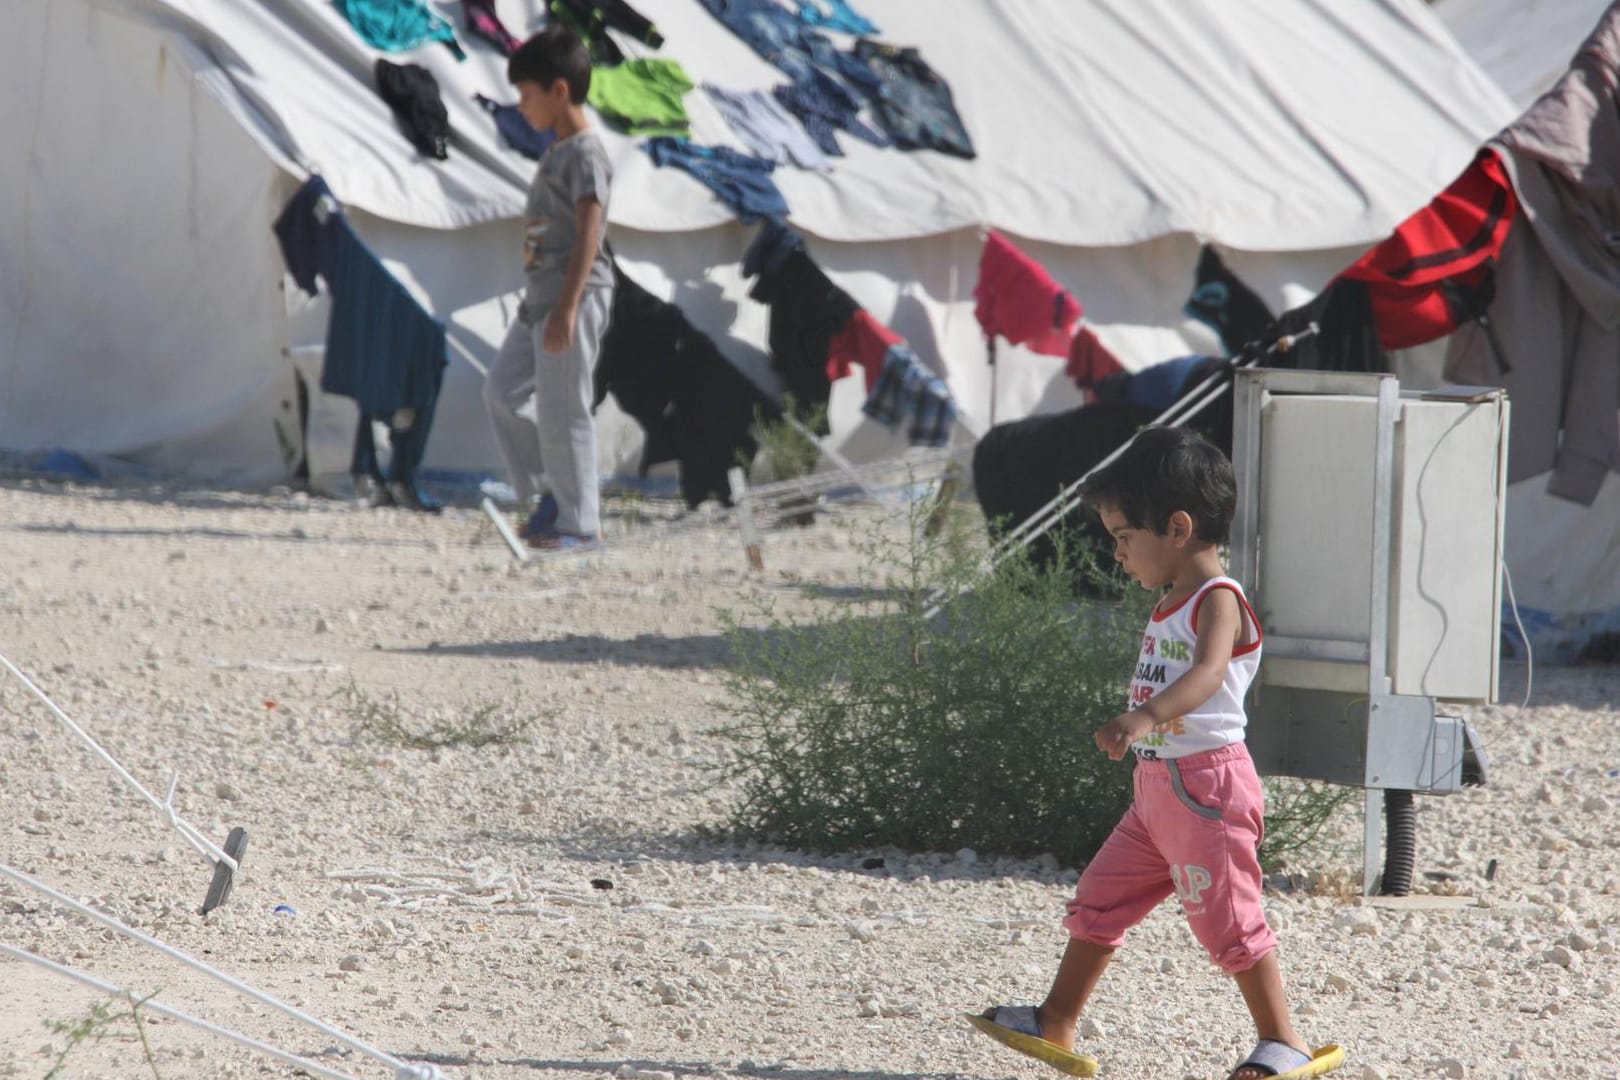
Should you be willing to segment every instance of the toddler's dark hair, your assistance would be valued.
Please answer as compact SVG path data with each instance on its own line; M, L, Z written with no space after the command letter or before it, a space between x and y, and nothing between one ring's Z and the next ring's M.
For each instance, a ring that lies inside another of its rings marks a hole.
M591 81L591 64L589 52L584 42L571 28L553 23L526 40L509 58L507 73L509 82L515 84L524 81L534 82L548 89L560 78L567 84L572 102L577 105L585 104Z
M1185 511L1193 520L1196 537L1206 542L1219 543L1227 541L1236 504L1236 487L1233 469L1227 455L1201 435L1187 428L1149 427L1139 432L1118 459L1089 478L1082 487L1083 498L1094 507L1100 504L1116 507L1130 526L1164 534L1175 511Z

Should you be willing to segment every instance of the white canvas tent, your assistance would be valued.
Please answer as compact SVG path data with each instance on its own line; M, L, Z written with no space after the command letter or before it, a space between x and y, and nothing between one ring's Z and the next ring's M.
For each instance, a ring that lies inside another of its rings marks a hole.
M1435 8L1465 50L1520 109L1528 106L1562 75L1574 53L1606 8L1610 0L1443 0Z
M465 63L436 43L390 59L425 64L439 80L455 131L448 163L420 159L371 87L375 57L326 0L22 0L0 42L0 118L15 147L0 163L0 448L119 454L215 479L264 480L282 469L272 421L292 397L289 358L318 371L325 312L285 285L270 222L308 170L322 172L367 240L476 357L487 360L514 308L518 217L531 164L503 145L472 92L511 101L502 56L464 34ZM983 227L1005 230L1076 294L1106 342L1137 366L1207 345L1180 315L1200 241L1220 243L1231 265L1278 309L1310 292L1450 180L1512 111L1419 0L951 0L860 0L886 41L915 46L949 80L980 155L974 162L851 144L831 174L778 171L793 217L830 275L944 372L973 430L985 427L989 374L971 300ZM679 302L744 370L765 374L766 309L748 299L736 265L751 235L687 175L655 168L634 142L613 135L612 239L628 270L652 290ZM697 82L764 87L782 78L692 0L635 0ZM428 468L499 472L472 367L453 353L426 461ZM1000 418L1077 403L1059 361L1002 350ZM834 387L833 437L861 457L893 451L896 443L858 415L858 378ZM738 145L703 95L688 95L697 141ZM607 415L603 438L621 468L635 462L638 433ZM519 35L538 25L540 0L500 0L499 15ZM327 439L341 470L350 433L341 420ZM460 29L460 4L431 3Z

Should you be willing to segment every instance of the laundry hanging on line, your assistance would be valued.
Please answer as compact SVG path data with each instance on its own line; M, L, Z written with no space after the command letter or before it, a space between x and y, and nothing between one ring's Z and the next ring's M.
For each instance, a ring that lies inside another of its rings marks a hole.
M745 223L751 223L761 218L785 217L789 211L785 200L771 176L775 168L775 162L738 152L727 147L701 146L682 139L654 137L641 145L657 165L682 169L707 187Z
M572 30L586 45L593 68L616 66L627 58L603 25L595 23L588 12L563 0L551 0L548 10L551 20Z
M1185 314L1204 323L1215 331L1227 355L1237 355L1247 344L1260 340L1275 318L1261 297L1228 268L1214 247L1206 244L1201 249L1195 272L1195 285L1183 308Z
M860 119L858 103L839 83L817 69L806 80L773 87L772 94L783 108L797 119L816 146L826 155L837 157L844 153L837 136L840 131L848 132L875 146L884 147L891 145L889 138Z
M897 147L908 150L929 149L966 159L976 158L976 151L956 107L950 87L923 59L916 48L901 48L863 39L854 45L854 55L879 79L879 89L873 97L873 111L878 123Z
M773 0L699 0L706 9L760 56L786 74L796 85L813 83L817 72L833 76L861 99L875 95L880 87L880 80L852 53L837 49L829 39L814 30L794 13Z
M464 16L469 33L486 41L508 57L519 48L522 42L506 28L496 13L493 0L462 0Z
M446 45L459 60L464 60L466 54L458 42L452 25L418 0L334 0L336 7L363 40L372 47L389 52L409 51L431 41L437 41Z
M1620 69L1620 7L1610 6L1576 54L1567 72L1524 113L1487 145L1500 157L1522 210L1509 228L1496 271L1494 294L1487 309L1488 327L1471 322L1451 338L1444 372L1448 380L1503 386L1513 399L1508 467L1510 483L1551 470L1547 492L1589 506L1612 471L1620 470L1620 305L1620 184L1620 92L1614 73ZM1507 371L1497 358L1507 357Z
M1082 324L1077 331L1071 345L1065 373L1081 391L1090 391L1107 379L1125 372L1125 367L1111 351L1104 345L1090 326Z
M1489 149L1477 156L1464 173L1425 207L1407 218L1397 229L1338 276L1366 283L1381 344L1387 349L1407 348L1438 339L1483 314L1494 292L1495 268L1518 212L1518 201L1502 160Z
M273 225L288 271L298 286L311 295L318 295L318 279L325 280L331 305L320 386L326 392L354 399L363 414L389 419L395 429L410 436L395 440L394 479L409 480L426 448L447 360L445 324L428 313L357 235L322 177L313 174L290 199Z
M378 93L398 119L409 141L425 156L441 160L447 159L450 130L447 111L443 103L436 80L426 68L415 64L397 65L382 59L377 59L374 70Z
M553 10L560 6L568 12L571 19L577 24L585 27L593 37L605 37L608 29L616 30L654 49L660 48L664 42L663 36L654 24L624 0L554 0Z
M843 290L830 281L809 255L801 236L778 219L766 219L743 258L743 275L756 279L748 295L769 307L768 347L774 367L800 413L800 419L815 418L816 434L828 434L824 411L831 392L827 372L831 341L841 333L861 307Z
M805 169L828 170L833 164L822 150L809 136L802 124L766 90L729 90L706 82L704 89L724 119L748 149L758 156L782 164L793 164Z
M979 278L974 290L976 317L988 341L999 337L1043 355L1068 357L1077 322L1083 313L1083 307L1039 264L993 230L987 236L979 267Z
M855 35L871 35L879 32L878 27L865 16L856 11L844 0L796 0L797 16L801 21L813 27L837 31Z
M630 135L686 137L691 128L683 97L694 88L692 81L678 62L662 58L628 59L616 66L594 68L587 100L610 127Z
M1133 372L1123 370L1099 382L1095 387L1097 400L1104 402L1123 401L1155 415L1161 414L1193 388L1226 368L1230 362L1224 358L1194 355L1164 360Z
M854 365L862 369L866 393L871 396L885 367L889 352L893 347L904 344L904 339L879 321L866 309L858 309L849 319L845 326L828 344L827 376L830 382L849 376Z
M643 427L645 442L640 468L643 476L652 465L667 461L678 461L682 494L690 508L711 497L730 506L729 468L752 460L758 446L749 430L757 412L771 419L780 415L775 406L720 353L713 340L693 327L679 308L652 295L615 265L615 288L611 320L595 370L595 402L598 406L610 392L620 407Z
M887 349L881 374L862 408L863 413L891 428L906 424L908 440L912 446L943 447L948 443L956 422L957 408L946 383L922 364L903 340Z
M1127 402L1093 403L1056 414L1041 414L995 425L974 444L972 467L974 490L993 540L1023 524L1063 490L1131 438L1153 415ZM1093 514L1075 511L1058 526L1026 545L1031 564L1043 568L1055 565L1060 545L1072 561L1086 549L1103 555L1112 541Z
M498 103L480 93L474 93L475 101L492 116L499 132L510 147L531 160L538 160L556 139L555 130L540 131L534 128L515 105Z

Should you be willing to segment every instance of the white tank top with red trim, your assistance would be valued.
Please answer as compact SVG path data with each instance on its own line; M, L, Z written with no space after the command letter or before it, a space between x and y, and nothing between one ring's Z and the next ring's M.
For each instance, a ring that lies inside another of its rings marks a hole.
M1192 595L1170 609L1155 608L1144 635L1137 668L1130 689L1130 709L1139 708L1192 668L1197 636L1197 621L1200 604L1211 591L1223 587L1237 594L1245 627L1242 643L1235 646L1221 685L1207 701L1190 713L1155 724L1154 730L1131 745L1138 757L1153 760L1179 758L1243 741L1246 725L1245 696L1260 664L1262 630L1238 582L1225 576L1210 579Z

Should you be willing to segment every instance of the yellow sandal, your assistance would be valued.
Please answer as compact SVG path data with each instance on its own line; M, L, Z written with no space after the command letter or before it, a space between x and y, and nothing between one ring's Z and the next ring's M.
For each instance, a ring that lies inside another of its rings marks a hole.
M1019 1052L1035 1058L1071 1076L1090 1077L1097 1075L1099 1064L1095 1058L1079 1054L1041 1038L1041 1029L1035 1006L1000 1006L992 1010L993 1019L978 1015L967 1015L965 1019L977 1029L999 1042Z

